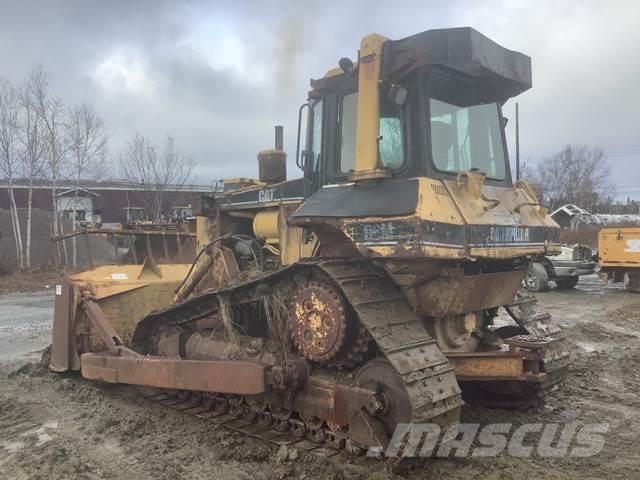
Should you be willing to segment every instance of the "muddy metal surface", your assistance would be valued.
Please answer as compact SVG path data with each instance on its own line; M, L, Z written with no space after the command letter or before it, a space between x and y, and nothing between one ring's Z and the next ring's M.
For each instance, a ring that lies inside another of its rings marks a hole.
M571 376L563 386L552 392L543 406L521 411L494 410L466 406L463 415L464 422L493 423L607 423L609 427L603 452L593 457L520 458L502 454L495 458L474 458L426 459L397 461L354 458L345 463L336 463L297 451L274 448L216 425L143 400L134 388L93 384L72 375L61 376L52 374L34 364L38 355L35 351L49 344L53 298L50 292L0 296L0 478L131 479L215 478L220 479L251 478L344 478L515 479L640 479L640 294L630 294L615 286L602 287L596 277L588 277L574 290L537 294L542 304L558 318L575 341L574 360Z

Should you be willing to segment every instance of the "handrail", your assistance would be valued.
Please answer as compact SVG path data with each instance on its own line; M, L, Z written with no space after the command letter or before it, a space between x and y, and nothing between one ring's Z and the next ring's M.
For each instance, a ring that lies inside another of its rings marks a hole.
M296 153L296 165L300 170L304 171L304 165L300 161L300 139L301 133L302 117L302 113L305 108L309 108L309 103L304 103L299 107L298 118L298 128L297 132Z

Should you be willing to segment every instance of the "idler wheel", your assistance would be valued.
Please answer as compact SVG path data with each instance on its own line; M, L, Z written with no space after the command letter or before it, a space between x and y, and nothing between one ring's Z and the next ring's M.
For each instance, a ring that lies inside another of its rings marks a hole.
M394 433L396 426L400 423L410 423L412 416L412 406L410 398L402 378L395 370L388 361L380 359L375 359L368 362L358 370L356 378L357 384L362 387L377 392L384 400L384 408L374 417L383 424L385 430L390 437Z
M472 352L476 350L480 340L473 334L480 329L480 323L475 312L470 312L466 314L453 315L445 317L435 318L433 326L434 330L434 335L440 349L445 352L450 351Z

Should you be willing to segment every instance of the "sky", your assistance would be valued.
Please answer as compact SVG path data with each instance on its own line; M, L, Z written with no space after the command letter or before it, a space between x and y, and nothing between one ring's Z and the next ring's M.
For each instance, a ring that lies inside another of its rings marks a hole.
M521 158L531 163L556 152L569 143L604 147L612 167L611 182L616 185L618 196L640 198L640 55L640 1L539 1L521 0L450 1L302 0L244 1L82 0L20 1L0 0L0 75L19 83L35 65L42 65L50 75L52 91L67 104L91 103L103 117L110 133L109 151L114 158L136 131L159 142L168 134L175 136L177 148L197 162L192 181L203 185L224 177L257 176L256 152L273 146L273 125L284 124L289 178L300 176L293 162L298 108L306 99L310 78L319 78L342 57L356 58L360 37L373 32L395 39L433 28L471 26L503 46L532 56L533 88L517 97L520 106ZM513 120L506 131L512 163L515 157ZM505 116L514 118L514 99L504 105Z

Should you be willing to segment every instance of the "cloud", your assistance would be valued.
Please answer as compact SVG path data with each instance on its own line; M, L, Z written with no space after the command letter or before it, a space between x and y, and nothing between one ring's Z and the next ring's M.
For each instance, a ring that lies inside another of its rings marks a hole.
M374 31L395 39L427 29L470 25L505 46L532 56L534 88L519 97L521 116L521 149L523 158L536 159L560 150L565 143L600 145L610 154L615 180L640 184L640 173L632 172L637 178L629 180L628 159L640 159L640 137L636 133L640 99L637 89L640 67L635 50L640 43L640 31L636 25L640 10L638 2L559 1L541 2L495 0L486 2L413 0L393 3L382 1L333 2L278 0L273 2L203 1L91 1L41 2L0 0L0 60L3 75L19 82L33 65L43 64L52 77L52 88L68 103L92 102L105 118L111 132L111 150L116 152L135 131L160 139L169 131L176 137L178 147L198 161L196 180L206 184L215 177L256 175L256 151L272 146L274 124L285 124L285 147L293 157L298 106L305 100L310 78L321 76L344 55L355 59L361 36ZM510 149L513 153L513 122L508 123ZM506 115L513 117L513 100L504 107ZM290 157L290 176L295 171Z

